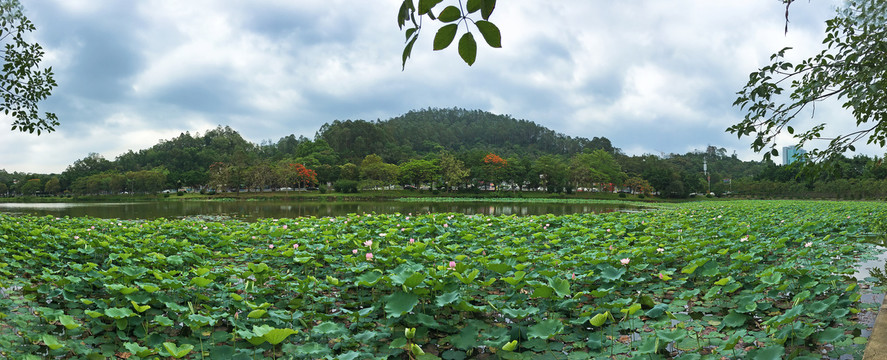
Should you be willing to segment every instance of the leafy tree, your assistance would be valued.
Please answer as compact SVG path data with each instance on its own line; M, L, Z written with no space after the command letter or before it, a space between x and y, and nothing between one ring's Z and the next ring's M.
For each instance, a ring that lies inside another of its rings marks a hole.
M340 166L340 170L339 174L341 179L350 180L358 180L360 175L357 165L351 163L347 163Z
M568 178L568 167L560 157L555 155L545 155L536 160L534 167L540 179L541 185L545 187L550 192L560 192L567 186Z
M263 161L249 169L249 184L251 188L260 191L270 187L275 184L279 183L278 174L267 161Z
M24 184L19 187L19 192L24 195L36 195L37 192L41 190L42 186L41 179L31 179L27 180Z
M46 182L44 186L44 192L48 194L57 194L61 191L61 187L59 179L57 177L53 177Z
M435 176L441 169L431 161L427 160L414 159L404 163L399 166L399 176L402 184L411 184L420 188L422 184L431 182L434 180Z
M798 63L792 63L785 59L786 48L771 56L772 63L750 74L749 80L733 104L748 112L741 122L728 128L729 132L753 138L752 147L755 151L769 150L764 159L779 155L776 146L776 136L784 131L794 135L800 147L812 140L830 140L824 149L815 148L805 156L812 161L830 159L847 150L854 150L854 143L867 138L867 143L884 147L887 142L887 92L887 65L884 61L887 56L887 2L880 0L848 0L836 16L826 22L825 47L819 54ZM822 138L826 123L796 132L790 124L802 111L818 102L833 98L842 101L842 106L851 110L859 130L829 138ZM786 84L790 85L790 93L785 96Z
M396 165L385 163L383 162L382 158L374 154L370 154L365 157L361 163L360 168L360 177L365 180L367 187L372 187L389 185L395 182L397 178L399 169Z
M627 187L631 188L632 192L638 194L648 194L655 189L653 189L649 182L639 177L630 177L624 181L623 185Z
M411 53L412 49L422 30L422 17L425 16L432 21L436 20L446 24L439 28L435 35L433 45L434 50L441 50L447 48L454 40L460 24L464 23L466 31L461 37L458 44L458 52L461 58L470 66L476 61L477 45L473 35L470 31L470 25L474 25L490 47L501 48L501 35L498 27L488 20L495 8L496 0L467 0L464 7L463 2L459 0L445 7L435 15L435 7L444 0L419 0L417 9L414 0L404 0L398 13L398 25L401 30L410 23L405 32L406 42L402 57L403 67ZM482 19L473 19L470 14L480 13Z
M51 132L59 125L58 118L54 113L46 112L42 115L38 112L38 103L50 96L53 89L56 85L51 67L43 69L39 66L45 52L39 44L25 42L25 34L33 31L37 28L24 16L22 7L18 0L0 0L0 40L5 43L4 61L0 76L0 95L3 99L0 103L0 111L13 117L12 130L26 131L32 133Z
M9 190L8 186L4 183L0 183L0 196L6 196Z
M221 191L225 190L230 187L231 177L230 165L220 162L216 162L209 166L209 187Z
M461 186L468 177L470 173L470 170L466 168L463 162L448 152L444 152L440 154L439 162L439 169L442 181L443 181L445 189L449 192L453 186Z

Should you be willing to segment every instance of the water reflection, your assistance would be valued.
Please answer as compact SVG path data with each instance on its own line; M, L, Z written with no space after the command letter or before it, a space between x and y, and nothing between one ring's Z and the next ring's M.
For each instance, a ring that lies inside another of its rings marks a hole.
M521 216L551 214L558 215L580 213L599 213L637 209L636 207L611 204L522 203L497 202L493 203L473 202L427 203L388 201L382 202L374 201L348 202L330 201L324 202L270 201L197 201L174 201L113 203L0 203L0 212L25 214L80 217L85 216L104 218L135 219L173 218L197 216L215 216L249 220L260 218L289 218L311 216L319 217L369 213L408 213L451 212L472 215L512 215Z

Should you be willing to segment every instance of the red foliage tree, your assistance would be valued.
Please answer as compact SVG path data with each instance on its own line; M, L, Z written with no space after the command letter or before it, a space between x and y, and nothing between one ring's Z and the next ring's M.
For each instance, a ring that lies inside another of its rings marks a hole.
M493 153L490 153L485 156L483 160L484 166L488 176L493 182L497 184L503 181L505 178L507 171L508 164L506 160Z
M317 175L315 171L306 167L300 163L290 164L289 165L295 171L295 180L299 185L299 189L313 183L317 183Z

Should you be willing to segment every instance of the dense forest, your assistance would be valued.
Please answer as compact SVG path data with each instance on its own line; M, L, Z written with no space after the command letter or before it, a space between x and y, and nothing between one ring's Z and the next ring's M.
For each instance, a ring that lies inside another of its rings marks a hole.
M686 197L694 193L734 194L761 197L884 198L887 194L887 172L880 159L863 156L837 158L831 171L812 176L800 176L798 168L766 162L743 161L715 146L683 154L627 156L604 137L584 138L564 135L529 121L481 111L454 108L413 111L385 121L345 120L324 124L312 139L291 135L257 144L245 140L234 129L220 126L203 134L184 133L146 149L126 152L112 161L94 153L76 161L60 174L29 174L0 170L0 196L69 195L134 193L154 193L165 190L180 191L270 191L295 188L309 188L345 192L394 187L433 189L440 191L531 190L564 193L592 191L618 191L667 197ZM709 178L703 172L703 161L708 165Z

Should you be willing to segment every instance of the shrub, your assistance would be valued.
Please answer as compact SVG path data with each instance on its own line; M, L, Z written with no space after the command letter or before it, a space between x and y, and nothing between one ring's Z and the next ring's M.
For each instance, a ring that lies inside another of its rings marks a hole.
M626 194L622 192L621 191L618 195L619 198L626 198Z
M328 190L327 186L325 185L320 185L318 189L320 194L326 194Z
M177 194L177 196L183 196L184 194L184 192L182 191L178 191Z
M353 180L337 180L333 185L336 192L345 193L358 193L358 182Z

